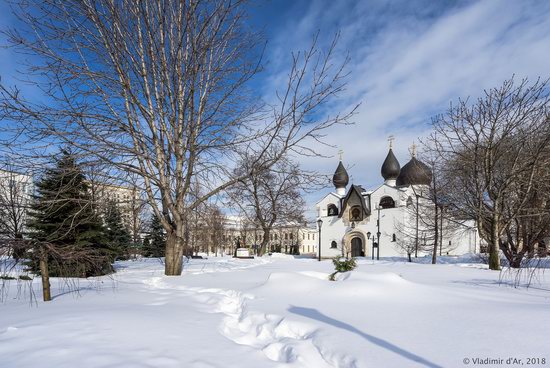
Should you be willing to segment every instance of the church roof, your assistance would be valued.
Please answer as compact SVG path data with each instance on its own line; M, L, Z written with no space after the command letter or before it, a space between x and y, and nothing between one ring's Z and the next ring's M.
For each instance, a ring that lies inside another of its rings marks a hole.
M345 188L349 182L349 177L347 172L342 163L342 161L340 161L336 170L333 176L333 183L336 189L337 188Z
M390 148L386 158L383 163L381 169L381 173L382 177L386 180L392 180L397 179L400 173L400 165L391 148Z
M409 162L403 166L399 175L396 182L397 186L420 185L430 185L432 178L432 172L430 168L425 164L417 159L413 156Z
M364 190L361 186L352 184L348 192L344 198L342 204L342 211L340 211L339 217L343 217L342 216L345 210L351 197L355 194L360 201L361 206L363 213L365 217L370 215L370 202L364 200L363 194Z

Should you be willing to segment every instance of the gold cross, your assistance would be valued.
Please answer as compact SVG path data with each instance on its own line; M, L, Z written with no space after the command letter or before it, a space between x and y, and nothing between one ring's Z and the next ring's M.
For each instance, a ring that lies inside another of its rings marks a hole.
M340 149L338 152L339 156L339 160L342 161L343 154L343 150Z
M393 143L394 139L395 139L393 135L391 135L388 137L389 147L391 150L393 146Z
M412 157L416 157L416 146L413 140L413 143L411 147L411 151Z

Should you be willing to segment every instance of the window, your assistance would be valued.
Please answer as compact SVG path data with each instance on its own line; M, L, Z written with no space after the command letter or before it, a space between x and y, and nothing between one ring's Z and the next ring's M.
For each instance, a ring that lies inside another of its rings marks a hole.
M353 206L350 211L350 220L353 221L361 221L362 219L362 215L360 206Z
M336 205L334 204L329 204L327 207L327 215L330 216L337 216L338 214L338 209Z
M391 197L387 196L383 197L382 197L380 201L380 206L382 209L395 208L395 202Z
M406 204L408 208L409 207L413 205L413 201L412 197L408 197Z
M308 236L307 237L309 241L310 239L310 234L308 232Z
M333 249L337 248L337 244L336 241L332 241L331 244L331 248Z
M392 234L392 242L396 242L396 234L394 234L396 233Z

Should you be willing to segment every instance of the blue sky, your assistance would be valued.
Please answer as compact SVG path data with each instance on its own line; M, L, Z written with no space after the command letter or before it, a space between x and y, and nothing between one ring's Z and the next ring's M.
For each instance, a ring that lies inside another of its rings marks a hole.
M265 71L255 83L260 93L269 99L288 69L291 52L307 48L314 33L320 31L321 45L325 45L340 30L341 36L338 55L343 58L348 51L351 58L348 88L333 106L334 112L348 109L357 103L361 104L352 126L331 128L325 140L334 147L321 147L320 152L333 158L302 158L304 167L331 174L337 165L337 153L340 148L344 151L344 162L349 170L355 184L372 187L381 183L380 167L387 152L387 136L395 136L395 152L402 165L409 159L408 148L414 141L428 133L431 116L445 111L450 102L462 98L476 98L485 89L500 85L502 81L514 75L519 79L526 77L532 79L550 77L550 1L506 0L459 1L315 0L273 1L258 1L252 6L250 22L253 26L262 28L268 39ZM10 50L0 49L0 75L9 79L19 60ZM6 3L0 2L0 25L12 23ZM308 201L313 204L320 195L308 197Z
M337 31L341 32L340 50L342 57L348 50L352 59L349 67L351 75L347 89L334 108L345 109L360 102L360 107L352 126L331 128L325 141L335 147L321 148L322 153L333 158L310 158L302 160L305 167L331 174L336 167L338 149L344 150L344 161L355 183L371 188L381 183L380 167L387 153L389 134L395 137L394 149L402 166L408 161L410 144L429 133L431 117L448 109L450 102L462 98L474 99L482 94L484 89L498 86L513 75L518 79L550 78L550 1L366 1L350 1L299 0L295 1L272 1L258 8L258 23L263 23L270 38L267 59L265 93L273 89L277 79L284 72L289 51L306 48L316 30L320 30L322 39L326 41ZM307 197L310 205L320 198L319 194Z

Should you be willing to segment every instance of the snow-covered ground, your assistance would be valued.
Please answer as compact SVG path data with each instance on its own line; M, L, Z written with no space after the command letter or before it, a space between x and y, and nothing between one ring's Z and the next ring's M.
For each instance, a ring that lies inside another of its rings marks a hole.
M247 260L211 257L207 260L192 260L186 267L182 277L163 277L163 265L157 260L120 262L115 276L80 282L80 296L67 292L67 285L53 283L54 301L31 306L24 298L12 299L18 292L15 281L9 291L10 297L0 307L0 367L94 367L205 367L417 367L514 366L505 364L491 365L474 364L475 358L506 359L515 357L527 364L527 358L544 358L546 363L530 366L550 366L550 276L539 275L530 288L513 288L507 284L508 275L500 282L501 275L467 258L443 258L444 265L410 264L396 259L376 261L360 260L356 271L339 275L336 282L326 280L333 269L332 262L274 256Z

